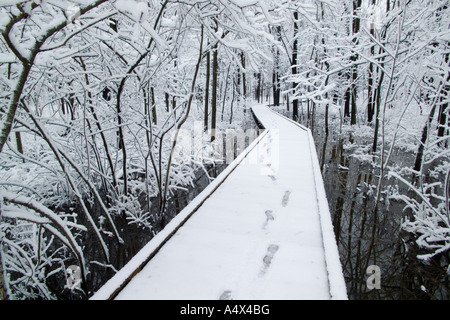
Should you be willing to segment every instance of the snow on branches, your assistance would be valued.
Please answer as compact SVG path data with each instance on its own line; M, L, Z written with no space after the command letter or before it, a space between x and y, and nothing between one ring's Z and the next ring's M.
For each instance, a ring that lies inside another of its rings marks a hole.
M120 268L124 262L121 255L130 246L123 231L130 226L152 235L165 225L169 216L165 204L176 191L193 184L196 170L205 170L203 161L171 161L174 146L173 133L204 115L192 105L203 103L204 81L197 80L205 77L205 58L208 52L216 55L216 67L221 69L216 86L215 103L221 102L223 119L225 107L237 99L238 86L246 86L233 80L259 70L262 61L269 58L270 46L277 42L267 30L267 18L272 16L273 2L261 0L247 4L218 1L200 2L196 1L78 0L47 1L30 0L26 1L3 1L0 6L0 144L1 244L6 285L12 298L57 298L63 295L65 271L69 261L81 268L83 294L88 295L99 280L93 274L94 269L103 268L102 273ZM192 154L211 149L209 145L201 145ZM45 282L59 282L50 288Z

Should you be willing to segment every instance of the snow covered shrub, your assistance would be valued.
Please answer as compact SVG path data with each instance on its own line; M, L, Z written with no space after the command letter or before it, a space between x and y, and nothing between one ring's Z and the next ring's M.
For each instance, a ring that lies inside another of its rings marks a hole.
M448 149L442 141L447 140L449 136L445 135L445 140L437 136L431 136L424 145L423 162L419 172L405 168L400 172L391 171L388 175L399 181L402 187L406 185L407 191L400 191L397 187L389 198L403 201L406 205L404 209L407 215L402 222L401 228L410 235L413 241L409 241L407 235L404 239L405 250L408 255L414 255L420 263L414 269L414 281L418 283L423 294L432 298L445 299L448 291L448 281L450 274L450 214L449 210L450 180L450 157ZM412 176L411 180L406 178Z
M9 299L57 299L57 294L65 289L54 283L64 283L66 267L72 263L78 264L84 261L78 261L72 254L70 242L74 241L74 237L63 220L56 218L62 225L52 224L50 220L56 216L51 214L47 216L43 215L39 216L36 211L44 208L31 200L17 195L6 194L3 198L0 221L0 247L6 288ZM82 253L79 247L75 244L76 248L73 248L81 258ZM25 206L36 206L35 213ZM44 213L50 213L50 210L43 209ZM66 224L72 224L68 220ZM66 238L65 232L69 233Z
M416 242L419 247L425 249L426 253L416 256L425 263L438 254L444 253L450 250L450 224L447 192L448 188L447 182L444 186L441 182L424 183L423 188L419 190L397 174L391 172L391 175L395 177L407 185L413 191L413 195L409 196L400 194L391 195L391 198L399 199L406 203L405 210L408 209L411 213L403 220L402 228L407 231L412 233L417 237ZM445 167L450 170L448 163ZM441 192L436 192L438 188ZM450 268L447 264L446 269Z
M259 65L269 57L270 48L278 42L268 31L268 12L264 3L255 2L245 8L230 2L111 0L61 0L56 2L12 0L0 4L0 179L3 272L7 274L10 296L14 298L56 298L48 287L49 277L58 274L61 281L67 258L80 267L83 278L94 277L85 293L96 290L108 272L118 270L147 237L135 234L143 229L149 234L169 221L169 200L179 191L191 186L197 170L205 169L206 164L216 160L211 143L177 154L174 149L183 146L182 140L171 139L172 133L190 127L192 118L208 120L205 129L220 129L219 116L223 122L239 118L239 106L233 107L235 102L245 103L245 85L252 72L261 72ZM204 58L209 50L212 61L211 72ZM95 267L102 268L104 277L92 275ZM204 87L211 88L211 98L203 97ZM198 154L211 156L197 159Z

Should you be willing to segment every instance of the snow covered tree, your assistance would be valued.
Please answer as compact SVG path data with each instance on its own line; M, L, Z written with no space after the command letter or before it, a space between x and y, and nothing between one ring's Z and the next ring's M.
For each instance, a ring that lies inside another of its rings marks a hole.
M408 192L403 192L395 188L391 198L404 201L407 215L403 221L402 228L410 234L413 241L407 241L408 251L417 253L417 258L426 266L434 265L437 272L432 279L422 274L419 267L415 276L415 289L432 298L445 299L446 295L445 279L448 275L450 262L449 213L449 156L447 143L449 138L447 121L441 122L442 116L436 112L438 108L447 116L446 106L448 99L449 72L448 65L449 42L445 35L449 28L449 13L446 5L440 1L431 1L426 8L419 6L409 6L410 14L405 24L409 27L406 38L414 34L416 40L411 42L406 55L403 61L409 62L407 70L411 70L413 80L416 90L409 89L422 113L423 123L423 130L418 129L416 135L418 144L413 166L405 168L393 167L389 173L391 177L407 188ZM428 21L425 26L422 21Z
M256 71L275 40L267 31L269 10L265 1L198 2L194 1L89 1L67 0L52 3L31 0L9 2L0 5L0 65L2 94L0 98L0 147L2 224L0 242L7 289L12 298L57 298L63 295L67 267L71 264L80 266L82 283L80 295L86 298L100 281L92 272L99 269L106 277L122 266L136 250L133 241L127 241L128 234L121 231L131 226L146 233L141 240L148 239L166 225L173 213L168 212L168 201L177 189L183 189L192 183L196 171L205 164L192 161L193 154L205 149L203 144L186 159L174 161L178 134L183 126L190 125L200 116L193 107L205 82L200 83L202 65L208 51L213 57L213 100L216 114L210 119L214 127L220 104L225 108L227 91L236 89L227 83L236 75ZM221 77L227 64L229 76ZM247 89L247 80L243 77L242 87ZM237 98L234 94L230 106Z
M306 103L308 115L316 110L325 126L317 128L318 140L322 139L321 132L326 131L322 157L326 159L328 133L331 128L333 151L343 147L346 153L364 164L369 163L371 167L368 181L362 181L364 176L349 173L346 157L331 156L342 174L335 174L345 189L344 194L336 197L335 228L343 247L348 251L345 260L351 268L351 277L363 275L364 268L377 260L377 254L384 246L379 242L386 219L397 219L383 211L389 197L397 206L400 199L405 202L408 215L402 227L409 232L408 250L414 247L424 265L433 265L440 269L440 280L445 284L448 257L447 220L445 199L448 155L448 58L449 46L447 34L449 29L448 4L444 1L365 1L308 1L297 4L301 31L297 33L299 48L296 74L285 77L293 86L291 100L296 97L300 103L300 122L303 107ZM358 189L355 194L363 194L364 212L359 215L352 208L359 203L346 189L358 179ZM354 233L359 232L360 240L367 229L370 234L367 243L356 241ZM286 39L292 39L293 29L286 28ZM313 121L303 121L314 131ZM329 122L330 114L332 127L340 120L339 128L332 128ZM344 242L344 231L352 232ZM443 292L434 294L429 291L429 297L437 297ZM432 291L432 285L429 281L424 287ZM329 163L323 161L324 172Z

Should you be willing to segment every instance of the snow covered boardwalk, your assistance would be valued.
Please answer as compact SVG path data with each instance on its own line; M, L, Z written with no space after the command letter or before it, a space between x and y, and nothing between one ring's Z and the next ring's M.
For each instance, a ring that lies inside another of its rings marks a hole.
M94 295L91 299L166 299L170 300L223 299L244 300L275 299L347 299L345 284L314 144L309 130L272 111L267 106L257 105L251 108L265 130L238 158L154 238L123 268Z

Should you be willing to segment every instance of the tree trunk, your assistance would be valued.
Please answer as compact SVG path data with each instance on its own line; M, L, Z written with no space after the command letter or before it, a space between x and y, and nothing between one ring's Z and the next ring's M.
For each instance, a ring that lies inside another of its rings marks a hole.
M276 47L275 52L272 80L273 84L273 92L274 106L279 106L280 104L280 99L281 91L280 82L279 67L280 53L278 49ZM275 31L277 39L280 40L281 38L281 28L282 27L279 26L275 27Z
M274 69L273 74L273 96L274 106L279 106L280 97L279 78L278 72ZM275 66L274 67L275 69Z
M374 89L373 96L374 101L375 105L374 107L375 109L375 120L374 137L373 141L372 152L375 153L377 149L378 137L379 126L380 126L379 116L381 104L381 93L382 85L384 77L384 73L380 68L377 72L381 73L379 77L377 88ZM380 65L384 66L383 59L380 61ZM380 53L384 51L383 49L380 49Z
M170 97L168 92L165 92L165 98L166 112L169 112L170 110L170 101L169 103Z
M418 174L414 173L412 179L412 184L414 184L419 176L422 168L423 156L426 140L427 142L428 136L428 132L434 117L437 105L437 100L441 101L442 97L436 97L434 101L428 117L427 121L424 126L422 132L422 134L418 150L416 154L416 156L413 171L420 173ZM442 84L443 87L446 84Z
M16 83L15 89L12 94L8 108L5 113L5 116L1 125L0 130L0 152L2 152L4 146L12 129L13 124L17 109L19 105L19 101L26 81L28 78L29 73L31 69L32 63L24 64L20 75Z
M373 87L374 71L374 67L372 62L369 63L368 85L368 94L367 115L367 119L368 123L372 123L375 110L375 100ZM373 20L370 25L370 33L374 38L375 36L375 26ZM375 48L373 44L370 49L370 56L373 57ZM376 0L372 0L372 5L376 4Z
M357 66L353 66L352 69L351 97L351 125L356 125L357 103L356 105L357 99L357 85L358 71ZM358 46L358 40L357 35L360 29L360 20L357 16L358 11L361 6L361 0L353 0L353 23L352 27L353 37L353 42ZM351 62L356 62L358 58L357 53L351 57Z
M438 131L437 136L439 137L443 137L446 133L448 125L447 120L447 115L448 101L449 95L450 85L446 85L449 83L450 79L450 72L448 72L444 83L443 88L440 93L441 94L440 101L441 99L441 104L439 109L438 122L439 128L438 126ZM449 54L445 54L444 60L450 68ZM450 45L450 43L447 43L447 45ZM442 142L439 144L442 145Z
M23 146L22 142L21 135L20 131L16 131L15 134L17 150L19 153L23 155ZM11 63L9 63L8 66L8 76L7 74L8 80L11 80ZM21 161L25 162L25 158ZM0 301L1 299L1 292L0 294ZM64 109L63 112L64 114Z
M257 86L255 94L255 100L257 100L259 104L260 103L262 102L262 81L261 72L259 72L256 74L257 82Z
M351 97L351 115L350 124L355 126L356 122L357 106L356 102L357 98L357 88L356 84L357 76L357 68L355 67L354 66L352 74L352 78Z
M298 53L298 37L297 39L298 31L298 12L294 11L293 15L294 19L294 40L293 45L292 60L291 65L292 69L292 73L294 77L297 73ZM297 121L299 117L298 111L298 99L294 97L293 102L293 121ZM295 95L296 91L296 87L299 84L294 81L292 85L293 87L293 94Z
M245 103L247 96L247 92L246 77L246 73L245 68L246 68L245 64L246 64L245 60L245 56L244 52L241 52L241 62L243 70L242 73L242 81L243 91L244 109L244 113L246 113L246 108Z
M380 124L379 118L381 99L381 88L384 76L384 74L382 71L378 84L378 86L374 93L374 98L376 101L376 112L375 116L376 118L375 122L374 137L373 141L372 152L375 153L377 149L378 137L379 126Z
M350 107L351 93L350 88L348 88L345 93L344 100L344 118L349 118L350 116Z
M217 97L218 77L218 73L219 69L218 62L218 43L216 43L213 48L213 52L212 75L212 90L211 113L211 141L215 140L216 121L217 107Z
M374 105L373 86L373 65L371 61L369 64L368 87L368 95L367 114L367 122L370 123L373 121L374 112L375 110ZM371 48L371 53L373 53L372 49Z
M152 116L152 120L155 125L157 125L157 118L156 105L155 96L154 87L151 87L150 91L151 95L151 104Z
M125 141L124 142L123 122L121 111L121 94L124 87L125 81L123 81L127 78L123 78L123 80L120 84L117 97L116 108L117 115L118 135L118 147L122 152L122 162L123 188L123 194L125 197L128 193L127 169L127 153Z
M204 114L204 131L207 131L208 127L208 121L209 97L210 77L210 62L211 58L210 51L208 51L206 57L207 62L206 67L206 74L205 91L205 95Z

